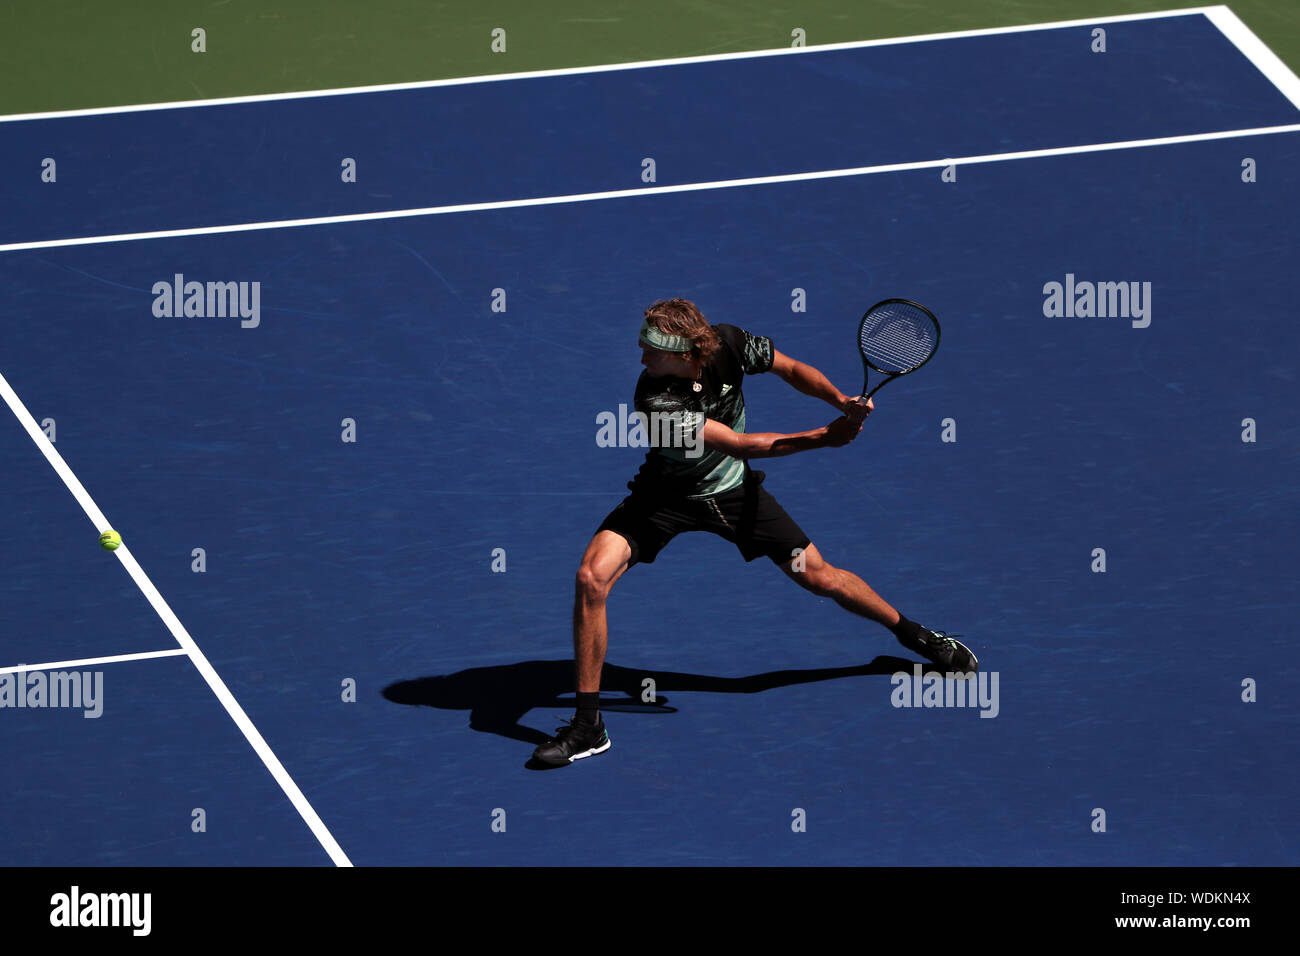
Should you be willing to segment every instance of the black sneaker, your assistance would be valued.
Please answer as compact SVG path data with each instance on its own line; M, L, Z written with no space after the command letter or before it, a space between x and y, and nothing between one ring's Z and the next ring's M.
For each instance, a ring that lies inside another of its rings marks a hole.
M959 635L951 636L943 631L935 631L922 627L916 641L908 641L898 638L904 647L922 656L945 672L954 673L972 673L978 671L978 660L968 647L956 639Z
M598 714L595 726L575 720L557 730L556 737L536 749L533 756L538 761L555 766L564 766L576 760L605 752L612 746L602 718Z

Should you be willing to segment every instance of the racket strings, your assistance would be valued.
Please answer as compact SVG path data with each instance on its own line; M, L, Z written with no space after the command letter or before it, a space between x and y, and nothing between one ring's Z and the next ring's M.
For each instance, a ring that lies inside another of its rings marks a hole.
M909 315L887 314L881 316L880 321L864 323L860 338L860 347L865 357L875 366L887 371L902 371L916 368L927 360L933 352L936 342L932 324L927 318L923 324Z

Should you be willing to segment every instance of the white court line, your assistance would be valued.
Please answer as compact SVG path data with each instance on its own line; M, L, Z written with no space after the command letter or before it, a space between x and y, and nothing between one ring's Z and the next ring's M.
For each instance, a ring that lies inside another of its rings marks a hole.
M118 558L195 666L336 865L351 866L351 862L219 676L131 554L124 543L111 553ZM0 394L94 524L99 534L112 527L0 372Z
M0 244L0 253L25 250L156 239L335 224L605 200L869 175L881 173L1011 161L1127 149L1161 146L1300 131L1298 124L1230 130L1147 139L961 157L955 157L863 167L718 181L508 200L273 221Z
M36 664L23 664L0 668L0 674L40 670L71 669L100 664L176 656L183 656L188 653L184 648L146 652Z
M1196 15L1228 8L1224 6L1201 6L1162 11L959 31L817 45L796 48L786 47L739 52L514 73L496 74L390 84L146 104L31 113L0 116L0 123L43 119L106 115L119 113L281 101L306 98L425 89L437 87L588 74L637 69L665 67L773 56L782 56L997 35Z
M1206 15L1215 25L1236 47L1248 59L1285 95L1296 108L1300 110L1300 78L1234 13L1225 5L1206 9Z

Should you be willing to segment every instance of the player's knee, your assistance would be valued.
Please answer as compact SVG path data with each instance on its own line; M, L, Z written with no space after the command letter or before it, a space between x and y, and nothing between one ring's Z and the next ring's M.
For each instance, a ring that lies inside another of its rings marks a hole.
M835 569L831 566L823 563L819 567L806 569L793 575L798 582L808 590L820 596L826 597L833 596L838 590L838 576Z
M578 569L576 577L576 591L579 597L589 601L597 601L604 600L610 589L610 581L608 577L600 573L592 563L584 562Z

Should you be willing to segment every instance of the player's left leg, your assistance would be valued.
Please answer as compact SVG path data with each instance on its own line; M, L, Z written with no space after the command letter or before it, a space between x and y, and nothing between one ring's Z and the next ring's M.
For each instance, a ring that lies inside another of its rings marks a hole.
M950 672L970 672L978 669L978 661L969 648L945 632L930 630L902 615L856 574L833 566L824 559L809 537L762 486L762 473L758 472L741 488L709 500L709 506L717 518L717 525L704 528L736 542L746 562L765 555L804 588L819 595L831 598L847 610L881 624L893 633L903 646Z
M833 599L841 606L854 613L883 625L894 633L902 644L948 671L965 672L978 670L978 659L963 643L941 631L935 632L907 620L855 573L830 565L811 541L801 552L779 565L790 578L810 592Z
M825 560L814 544L809 543L800 554L781 565L782 570L802 587L820 596L831 598L849 611L893 629L899 622L900 614L862 579L852 572L835 567Z

